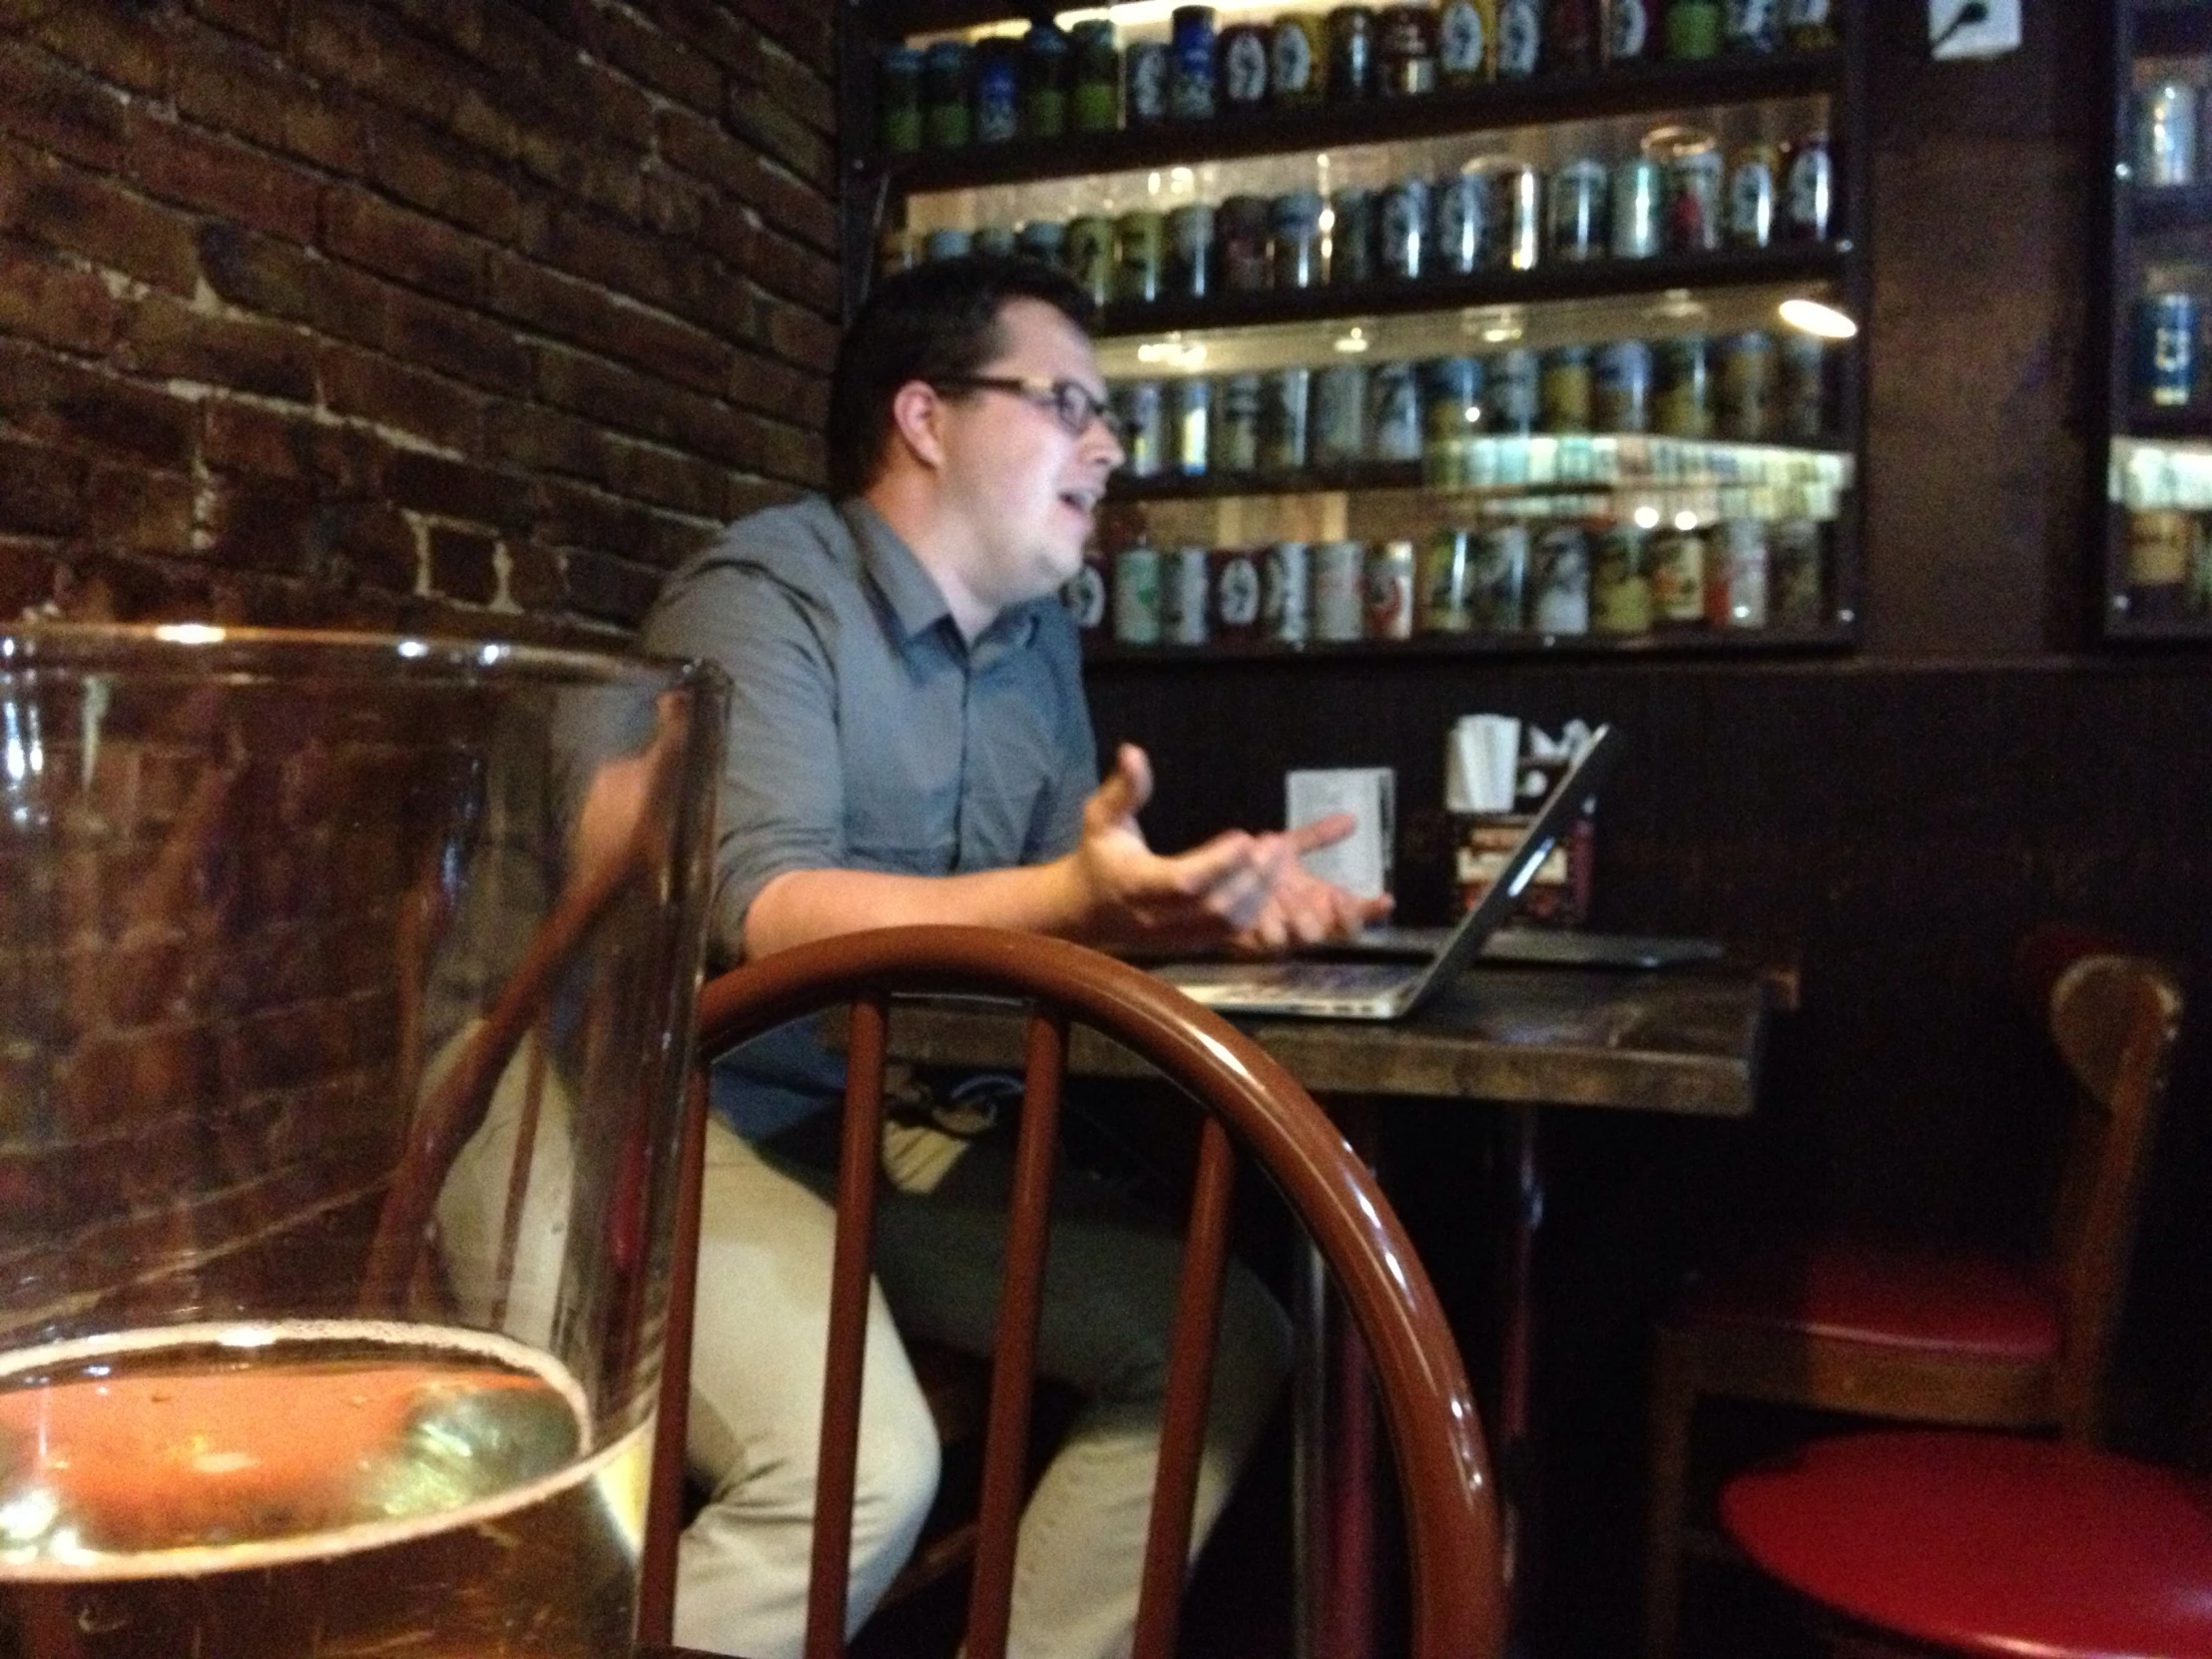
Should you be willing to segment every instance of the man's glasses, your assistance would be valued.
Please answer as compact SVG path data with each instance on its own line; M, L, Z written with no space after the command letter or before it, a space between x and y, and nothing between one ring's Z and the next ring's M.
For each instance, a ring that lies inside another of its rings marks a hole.
M1118 443L1123 435L1121 420L1108 405L1081 383L1067 379L1051 379L1040 376L998 376L976 375L939 378L931 383L940 390L957 389L995 390L1018 396L1052 414L1068 435L1081 437L1094 420L1101 422Z

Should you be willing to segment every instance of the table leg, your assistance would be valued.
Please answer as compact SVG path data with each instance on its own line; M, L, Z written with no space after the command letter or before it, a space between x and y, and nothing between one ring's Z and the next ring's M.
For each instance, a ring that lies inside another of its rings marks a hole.
M1503 1285L1498 1419L1492 1430L1499 1479L1501 1532L1509 1627L1517 1631L1521 1622L1528 1536L1527 1515L1533 1500L1532 1372L1535 1326L1533 1290L1534 1256L1544 1208L1536 1108L1522 1105L1508 1110L1506 1127L1514 1193L1504 1212Z

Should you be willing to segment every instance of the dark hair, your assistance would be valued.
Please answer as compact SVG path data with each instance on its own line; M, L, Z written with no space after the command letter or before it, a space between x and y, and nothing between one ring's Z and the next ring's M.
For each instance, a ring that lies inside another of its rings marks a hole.
M829 481L832 495L840 499L866 489L879 470L892 427L891 404L899 388L912 381L949 380L981 371L1004 346L999 314L1007 301L1027 298L1049 304L1088 332L1097 310L1088 292L1065 273L1037 261L993 255L972 255L924 264L880 279L840 341L832 373L827 437Z

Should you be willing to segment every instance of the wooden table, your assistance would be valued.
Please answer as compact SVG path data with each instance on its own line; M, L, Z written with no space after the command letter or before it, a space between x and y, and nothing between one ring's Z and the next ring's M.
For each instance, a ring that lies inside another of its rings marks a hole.
M1477 968L1408 1020L1392 1022L1240 1018L1236 1020L1319 1097L1448 1098L1493 1105L1589 1106L1721 1117L1745 1116L1752 1110L1766 1018L1788 987L1765 966L1703 966L1652 971ZM1018 1029L1004 1009L948 1000L899 1003L893 1012L891 1042L894 1055L914 1062L983 1066L1018 1064ZM1141 1060L1091 1031L1080 1030L1072 1043L1070 1070L1093 1076L1139 1076L1149 1071Z
M1642 970L1478 967L1411 1018L1394 1022L1243 1018L1237 1021L1326 1104L1357 1149L1372 1156L1377 1116L1393 1099L1452 1099L1489 1112L1504 1109L1519 1184L1499 1241L1511 1288L1497 1363L1500 1399L1491 1432L1505 1500L1509 1555L1517 1537L1514 1479L1528 1463L1529 1376L1534 1316L1529 1284L1544 1200L1536 1108L1595 1107L1731 1119L1753 1111L1769 1012L1796 1006L1795 972L1755 961ZM1335 1329L1318 1256L1310 1254L1295 1310L1302 1336L1297 1387L1297 1624L1301 1659L1356 1659L1370 1649L1373 1431L1359 1346L1347 1340L1331 1352L1325 1334ZM945 999L894 1004L889 1047L898 1059L951 1066L1019 1067L1019 1025L1004 1006ZM1144 1076L1149 1066L1093 1031L1078 1029L1071 1042L1070 1071L1090 1076Z

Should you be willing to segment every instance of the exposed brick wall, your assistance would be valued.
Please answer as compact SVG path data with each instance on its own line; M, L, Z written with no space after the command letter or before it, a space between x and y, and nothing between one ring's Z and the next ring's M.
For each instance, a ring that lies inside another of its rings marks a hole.
M831 9L780 0L0 0L0 618L49 600L124 615L444 627L526 634L606 633L635 623L665 570L725 519L817 480L836 302Z

